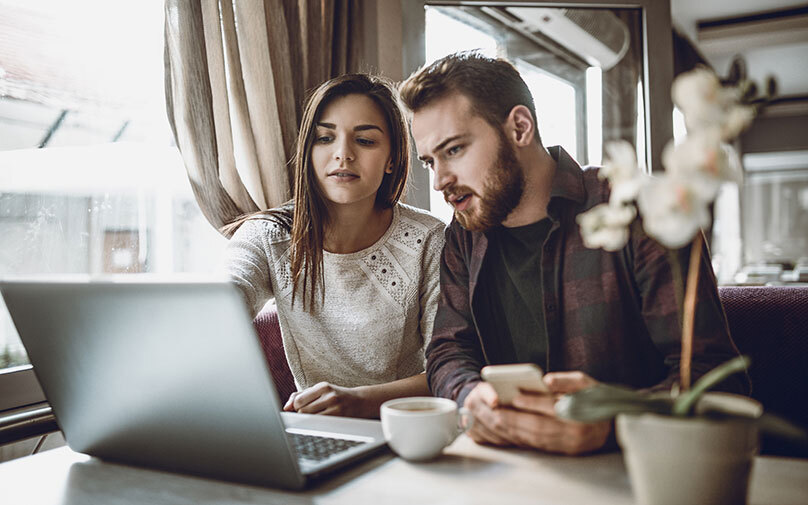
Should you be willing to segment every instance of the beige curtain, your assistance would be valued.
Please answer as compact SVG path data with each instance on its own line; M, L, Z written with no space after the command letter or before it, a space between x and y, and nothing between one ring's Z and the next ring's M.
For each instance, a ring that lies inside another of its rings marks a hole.
M168 117L196 198L205 217L218 229L244 214L277 206L290 198L293 180L290 163L303 103L307 92L327 78L358 69L362 35L360 0L165 0L165 80Z

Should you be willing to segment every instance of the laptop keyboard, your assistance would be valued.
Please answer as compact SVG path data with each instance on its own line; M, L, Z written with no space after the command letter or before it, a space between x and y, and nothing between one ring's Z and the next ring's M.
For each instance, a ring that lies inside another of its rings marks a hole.
M363 441L344 439L302 434L298 433L287 433L299 458L312 461L321 461L326 459L332 455L342 452L356 446L368 443Z

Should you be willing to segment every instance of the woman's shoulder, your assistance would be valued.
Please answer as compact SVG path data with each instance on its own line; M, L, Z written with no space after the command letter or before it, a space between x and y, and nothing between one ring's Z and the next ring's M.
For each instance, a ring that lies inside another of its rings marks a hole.
M435 216L428 211L409 205L399 202L397 205L399 208L400 215L403 220L408 220L419 224L427 228L431 234L437 232L443 233L447 224Z
M236 240L265 239L272 243L290 240L291 236L292 218L294 211L294 206L291 202L281 206L268 210L255 213L244 218L243 222L234 233L231 240Z

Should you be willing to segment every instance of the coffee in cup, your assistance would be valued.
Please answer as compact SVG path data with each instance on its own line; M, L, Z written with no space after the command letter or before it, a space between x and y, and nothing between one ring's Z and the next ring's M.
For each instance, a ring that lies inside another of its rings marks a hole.
M392 450L402 458L416 461L434 458L460 435L471 427L473 419L469 411L463 407L459 408L454 400L432 397L410 397L390 400L381 405L381 419L384 436Z

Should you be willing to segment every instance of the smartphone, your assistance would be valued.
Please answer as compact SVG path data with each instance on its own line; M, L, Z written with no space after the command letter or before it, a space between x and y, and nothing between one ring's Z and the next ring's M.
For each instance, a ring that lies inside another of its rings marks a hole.
M497 393L500 405L510 405L514 397L522 391L550 393L543 380L543 373L540 367L531 363L523 363L521 364L491 365L484 367L481 371L481 376L486 382L490 383Z

